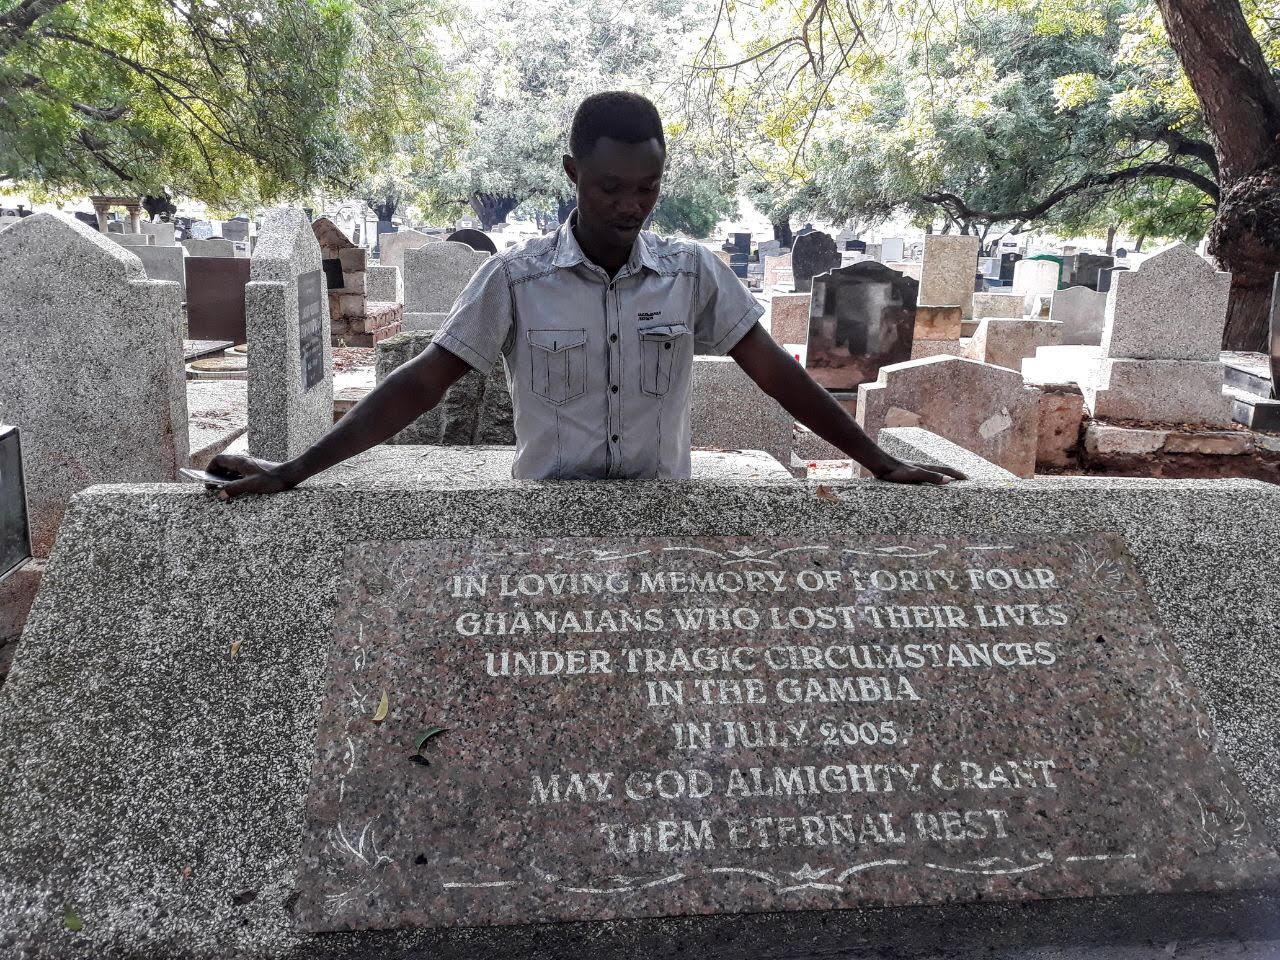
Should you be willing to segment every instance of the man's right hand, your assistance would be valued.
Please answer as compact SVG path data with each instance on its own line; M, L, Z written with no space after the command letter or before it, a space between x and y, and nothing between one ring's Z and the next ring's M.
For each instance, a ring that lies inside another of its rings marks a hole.
M218 490L218 498L225 501L238 496L276 493L292 488L298 482L287 479L284 464L233 454L218 454L210 464L210 471L222 475L235 475L239 478Z

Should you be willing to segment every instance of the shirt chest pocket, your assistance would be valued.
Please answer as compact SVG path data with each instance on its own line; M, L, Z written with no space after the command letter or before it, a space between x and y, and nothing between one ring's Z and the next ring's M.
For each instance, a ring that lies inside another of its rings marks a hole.
M677 364L681 363L691 337L691 331L683 324L671 324L667 323L641 327L638 332L641 350L641 388L643 392L652 396L664 396L669 391L672 373Z
M530 345L532 388L534 394L554 404L563 404L582 395L586 388L586 330L529 330L526 337Z

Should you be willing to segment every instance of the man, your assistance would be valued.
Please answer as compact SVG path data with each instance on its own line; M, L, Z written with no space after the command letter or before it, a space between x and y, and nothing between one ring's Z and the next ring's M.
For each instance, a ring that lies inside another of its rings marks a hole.
M501 356L512 395L517 443L514 477L537 479L688 478L690 470L689 394L695 341L710 353L730 355L767 394L808 427L888 482L944 484L964 476L945 467L932 470L894 459L872 442L845 411L756 323L763 310L728 267L698 244L663 239L640 230L657 202L666 157L665 140L658 112L651 102L637 94L610 92L588 97L575 114L563 169L578 191L578 208L557 233L516 246L491 257L473 276L429 348L393 373L306 452L283 464L224 454L215 459L213 469L241 477L219 491L222 498L284 490L387 439L438 403L450 386L472 367L484 377Z

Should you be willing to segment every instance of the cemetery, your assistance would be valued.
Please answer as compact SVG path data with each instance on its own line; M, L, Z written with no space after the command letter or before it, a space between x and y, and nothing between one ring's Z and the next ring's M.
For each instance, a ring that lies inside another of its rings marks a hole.
M710 960L1269 960L1280 955L1280 171L1280 26L1259 0L1110 0L1087 10L1053 0L978 0L970 6L640 0L633 11L552 1L327 8L302 0L280 19L259 3L122 10L71 0L0 12L0 108L20 124L0 148L0 893L0 957L28 960L312 960L689 957Z

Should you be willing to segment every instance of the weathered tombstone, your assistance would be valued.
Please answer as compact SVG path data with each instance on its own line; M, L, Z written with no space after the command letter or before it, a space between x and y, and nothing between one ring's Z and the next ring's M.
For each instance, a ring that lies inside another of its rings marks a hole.
M100 233L73 219L41 212L0 233L0 284L6 306L0 315L0 420L21 429L33 553L47 557L70 497L93 483L172 480L188 456L187 410L181 359L181 306L177 284L148 280L137 257Z
M266 215L250 265L250 281L244 290L248 355L248 447L250 455L280 462L296 456L321 437L333 425L333 377L328 312L320 249L310 222L300 208L277 208Z
M513 407L502 361L498 360L486 378L474 370L469 370L451 386L439 403L402 430L388 442L392 444L424 444L448 446L468 446L492 444L511 445L515 443ZM377 361L376 376L380 383L396 369L416 357L428 347L436 331L403 332L376 344Z
M1101 293L1109 293L1113 285L1115 273L1129 270L1130 268L1126 266L1118 266L1110 269L1104 269L1100 272L1097 290Z
M1025 259L1016 263L1014 268L1012 292L1024 295L1024 314L1032 316L1038 297L1055 294L1059 286L1060 264L1053 260Z
M374 250L376 255L380 250L380 246L384 235L391 234L398 232L399 227L391 221L380 220L376 222L376 231L374 239Z
M1000 257L999 279L1007 284L1011 284L1014 279L1015 266L1022 259L1022 255L1015 253L1003 253Z
M960 306L964 320L973 317L974 280L980 240L975 236L929 234L925 239L922 278L919 289L919 304L931 306Z
M806 367L815 381L831 390L850 390L875 379L882 366L910 359L914 334L918 283L879 263L867 261L819 274L813 279Z
M773 339L781 345L807 345L810 331L810 308L811 294L773 294L769 307L769 317L770 333Z
M1021 372L1023 359L1035 357L1038 348L1062 345L1065 324L1054 319L1020 318L985 318L980 322L963 355L967 358Z
M388 234L381 238L381 244L379 256L379 263L385 267L402 267L405 250L418 248L428 243L439 242L439 238L413 229L405 229L392 234Z
M462 243L448 241L440 243L431 243L419 248L404 251L404 312L424 313L447 312L452 309L454 302L481 264L488 259L489 254L475 250Z
M973 304L973 319L978 320L989 317L1002 318L1021 318L1025 311L1025 297L1019 294L1000 292L974 293Z
M880 240L880 255L877 259L884 263L902 261L904 258L904 239L897 237L891 237ZM863 252L867 251L864 243Z
M1114 268L1115 258L1109 255L1102 255L1083 253L1077 253L1071 257L1069 265L1064 265L1068 273L1065 281L1070 285L1080 285L1096 291L1099 287L1100 273L1104 270Z
M62 552L0 699L0 927L19 956L243 958L371 956L558 958L695 957L924 955L960 941L971 956L1068 953L1076 943L1133 945L1199 938L1274 936L1275 856L1265 840L1280 806L1266 774L1275 764L1276 677L1257 666L1276 646L1262 611L1280 606L1280 583L1258 577L1245 604L1221 572L1263 568L1280 533L1280 492L1266 484L1092 480L1087 484L982 482L912 492L878 485L716 484L522 484L467 476L474 457L386 447L311 480L297 495L264 498L233 512L191 489L97 489L75 503ZM562 626L538 643L522 623ZM710 617L729 625L707 642Z
M152 235L144 233L109 233L111 239L120 245L130 248L151 245L155 239Z
M372 301L403 303L403 286L400 266L388 266L384 264L367 264L366 269L366 287L368 299Z
M182 245L192 257L218 258L233 258L235 254L235 243L222 238L214 237L215 238L203 239L193 238L182 241Z
M734 274L741 279L746 279L748 274L748 254L735 252L730 254L730 261L729 265Z
M797 235L793 243L790 261L795 292L807 292L811 291L813 276L841 267L841 257L833 239L825 232L811 231Z
M150 245L131 248L131 252L140 259L148 279L174 282L179 285L181 299L186 300L185 267L185 250L180 246L175 245L161 246Z
M207 220L201 220L193 222L190 229L190 239L205 240L217 237L213 223Z
M881 368L877 382L858 387L856 420L873 439L882 427L922 427L956 443L1021 477L1031 477L1035 470L1038 435L1038 389L1025 386L1020 372L963 358L941 356L909 361Z
M782 250L776 255L766 257L762 285L767 290L772 290L773 287L781 284L783 280L791 277L792 265L792 255L790 250Z
M166 221L142 221L140 227L142 232L151 236L155 246L170 247L175 245L175 223Z
M794 418L760 388L731 357L695 356L693 362L689 420L690 444L694 449L763 450L785 466L790 464Z
M1063 345L1100 345L1102 336L1108 295L1096 291L1086 286L1073 286L1055 293L1051 302L1049 319L1063 323L1062 340Z
M850 252L866 254L867 250L867 242L860 239L847 241L846 250Z
M1231 274L1218 271L1184 244L1178 243L1159 251L1135 270L1117 274L1107 302L1101 345L1103 355L1092 381L1082 386L1092 415L1101 418L1218 424L1231 422L1229 401L1223 396L1224 370L1219 357L1231 286Z
M31 540L21 446L21 435L18 427L0 424L0 579L4 578L31 557ZM0 633L0 639L6 639L5 634Z

